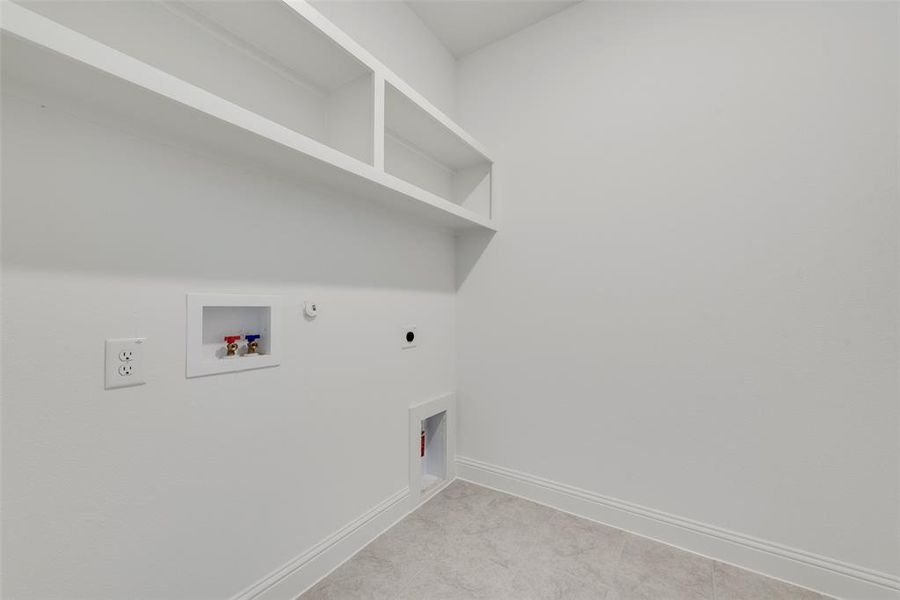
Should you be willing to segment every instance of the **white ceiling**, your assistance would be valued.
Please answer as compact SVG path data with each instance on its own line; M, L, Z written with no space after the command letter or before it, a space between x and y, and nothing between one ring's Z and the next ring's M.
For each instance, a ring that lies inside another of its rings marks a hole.
M455 57L459 58L491 43L504 38L560 11L578 2L580 0L406 0L410 7L433 32Z

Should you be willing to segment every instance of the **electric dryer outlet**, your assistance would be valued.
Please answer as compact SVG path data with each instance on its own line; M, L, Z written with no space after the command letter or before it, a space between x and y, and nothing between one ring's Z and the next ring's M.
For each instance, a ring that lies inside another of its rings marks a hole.
M406 349L415 348L418 343L418 332L416 326L403 327L401 331L401 348Z

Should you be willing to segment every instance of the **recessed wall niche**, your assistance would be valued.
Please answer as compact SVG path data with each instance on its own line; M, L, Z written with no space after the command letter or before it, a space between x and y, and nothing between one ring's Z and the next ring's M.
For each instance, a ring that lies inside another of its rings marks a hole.
M456 399L454 393L409 407L409 440L410 444L409 485L410 494L414 504L424 501L443 488L455 475L455 447Z
M187 294L186 377L193 377L277 366L280 362L279 339L280 301L278 296L265 295L211 294Z

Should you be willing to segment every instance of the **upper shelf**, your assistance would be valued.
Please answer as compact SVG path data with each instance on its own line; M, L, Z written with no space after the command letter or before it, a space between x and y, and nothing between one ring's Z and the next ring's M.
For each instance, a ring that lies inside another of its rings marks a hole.
M385 86L385 111L384 170L389 174L416 185L477 214L487 217L492 216L492 162L480 148L462 133L445 126L438 118L391 84Z
M285 2L191 0L183 3L184 7L231 33L238 39L251 40L254 46L269 56L322 89L336 90L372 70L305 19L298 19L298 12ZM170 2L169 7L177 10L178 5Z
M485 152L468 136L448 126L393 85L387 84L385 91L385 130L418 149L438 162L454 170L473 167L490 161Z
M389 80L404 84L304 2L212 2L194 1L185 3L91 3L91 11L78 11L74 2L38 2L26 8L4 1L2 61L5 93L16 93L19 84L39 94L62 95L106 116L113 115L152 126L152 131L202 144L204 148L277 169L287 175L322 185L455 229L496 229L490 218L386 173L379 159L381 141L377 86ZM97 7L109 13L102 18L85 16ZM209 60L216 60L221 69L209 69ZM427 103L425 109L446 118ZM170 34L160 40L159 31Z
M373 69L375 73L397 92L408 99L422 111L463 143L467 145L487 161L492 162L489 152L483 146L456 123L356 42L326 18L305 0L283 0L283 2L348 52ZM445 136L447 132L442 132L438 135Z

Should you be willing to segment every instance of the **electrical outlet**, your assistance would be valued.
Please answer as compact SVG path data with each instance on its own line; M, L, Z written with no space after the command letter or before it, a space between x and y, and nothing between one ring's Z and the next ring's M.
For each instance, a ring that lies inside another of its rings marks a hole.
M417 327L413 326L402 328L401 333L401 348L403 349L416 348L418 341L418 336Z
M106 351L105 388L109 389L141 385L145 383L142 366L142 349L146 338L126 338L122 339L106 339Z

